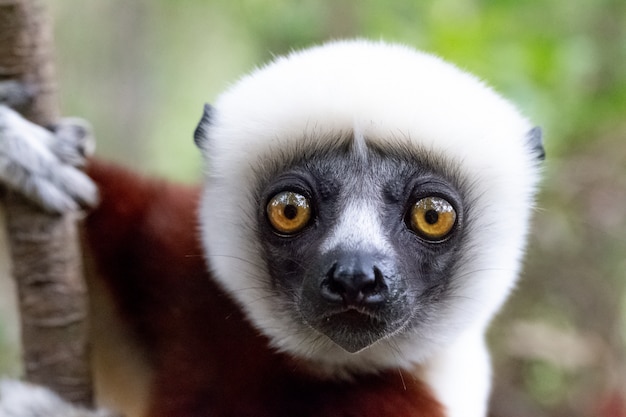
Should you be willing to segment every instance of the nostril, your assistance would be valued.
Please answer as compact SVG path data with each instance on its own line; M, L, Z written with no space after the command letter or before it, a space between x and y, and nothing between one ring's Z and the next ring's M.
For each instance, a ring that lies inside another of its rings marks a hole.
M337 264L334 264L328 272L325 279L323 280L321 285L322 293L326 298L332 301L341 301L345 290L340 280L336 280L336 274Z
M378 287L375 270L371 274L363 275L363 279L358 283L358 290L365 296L366 296L376 291Z
M374 284L374 288L375 290L379 290L386 289L387 287L385 278L383 273L377 266L373 266L373 271L375 279Z

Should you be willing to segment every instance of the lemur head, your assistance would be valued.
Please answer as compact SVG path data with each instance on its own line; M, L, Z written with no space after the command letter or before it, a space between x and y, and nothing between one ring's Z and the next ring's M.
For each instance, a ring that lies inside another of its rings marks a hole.
M513 106L474 77L437 58L403 46L360 41L331 43L282 57L244 77L219 97L214 107L207 107L194 137L204 156L207 172L200 218L206 255L215 277L242 307L253 324L268 337L274 347L335 372L412 366L469 328L483 329L506 297L517 277L538 175L538 161L543 155L540 134Z

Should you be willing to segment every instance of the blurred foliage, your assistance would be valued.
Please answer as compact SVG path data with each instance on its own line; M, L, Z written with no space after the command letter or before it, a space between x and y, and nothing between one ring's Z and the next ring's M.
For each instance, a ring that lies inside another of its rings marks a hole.
M78 4L56 0L52 3L57 21L57 39L64 106L68 114L84 115L96 124L102 153L142 164L172 177L187 179L197 178L198 166L196 154L189 139L203 102L210 101L238 76L267 61L274 55L330 39L355 36L404 42L437 54L480 76L517 103L532 119L545 128L549 154L556 155L621 123L626 112L626 3L622 0L529 0L522 2L510 0L427 0L421 1L399 0L335 0L179 0L91 1Z
M520 287L491 332L496 371L493 416L590 416L615 389L625 395L626 377L626 71L626 2L622 0L359 0L98 0L75 2L51 1L55 20L58 63L64 113L85 117L95 124L100 154L174 179L198 180L201 162L190 138L205 101L209 102L239 76L279 54L325 40L346 37L363 37L403 42L434 53L478 75L515 102L536 123L544 128L547 149L546 178L539 202L526 268Z

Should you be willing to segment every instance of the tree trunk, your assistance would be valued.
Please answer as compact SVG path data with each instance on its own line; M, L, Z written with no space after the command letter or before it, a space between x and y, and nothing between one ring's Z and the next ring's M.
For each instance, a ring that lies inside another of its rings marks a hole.
M23 358L26 380L50 387L68 401L85 405L92 404L91 372L88 357L86 288L83 280L75 213L59 216L46 214L16 193L5 190L4 199L13 273L17 283L21 322ZM33 122L45 126L58 120L59 114L56 92L51 28L41 0L0 0L0 80L17 80L34 91L31 101L16 109Z

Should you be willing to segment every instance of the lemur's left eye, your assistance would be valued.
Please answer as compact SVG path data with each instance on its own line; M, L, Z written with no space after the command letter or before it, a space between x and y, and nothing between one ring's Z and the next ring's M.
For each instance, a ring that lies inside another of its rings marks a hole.
M311 217L311 208L308 199L304 196L298 193L290 191L284 191L273 196L267 205L266 210L268 219L271 225L278 233L290 235L299 232L308 224Z
M435 241L441 240L448 236L454 226L456 219L456 212L453 206L446 200L442 198L433 196L423 198L417 201L412 208L408 219L412 230L422 237L428 240Z

